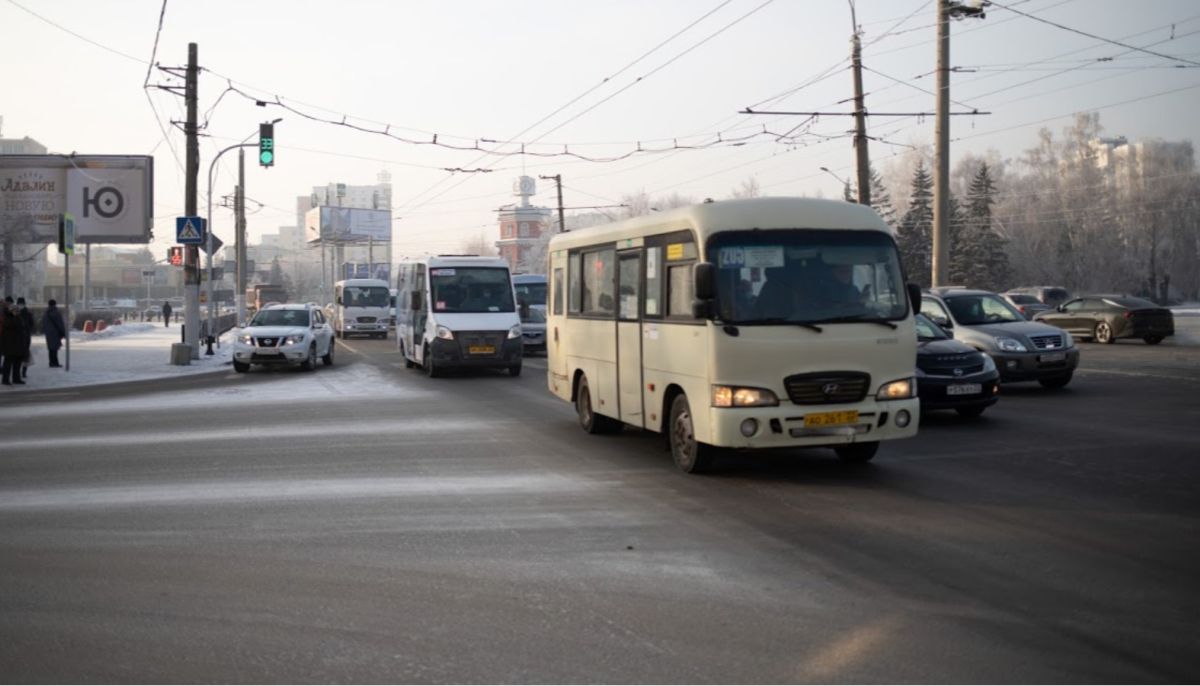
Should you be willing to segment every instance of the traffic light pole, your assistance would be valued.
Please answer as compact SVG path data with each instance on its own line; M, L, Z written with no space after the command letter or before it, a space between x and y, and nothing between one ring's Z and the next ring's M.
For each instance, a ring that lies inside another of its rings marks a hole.
M257 144L243 143L232 145L220 150L210 163L208 174L207 208L206 219L208 226L208 240L211 241L212 231L212 192L213 176L216 163L225 153L238 148L240 153L239 168L239 196L244 195L244 154L239 149L250 147L256 147ZM240 285L244 282L244 267L243 263L244 249L244 222L241 212L238 212L235 246L235 258L237 262L237 280L243 291L234 294L238 305L238 321L239 325L244 319L245 313L244 288ZM208 257L209 278L208 282L209 316L209 331L211 335L215 335L212 328L214 324L212 317L214 305L212 295L212 253L210 249Z

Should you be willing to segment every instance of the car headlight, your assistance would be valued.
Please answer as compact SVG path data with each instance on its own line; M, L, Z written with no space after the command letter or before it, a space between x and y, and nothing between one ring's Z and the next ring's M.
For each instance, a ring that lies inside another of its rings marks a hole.
M996 346L1002 351L1007 352L1026 352L1027 348L1019 341L1013 338L1007 337L995 337Z
M291 335L284 338L283 345L290 345L299 344L304 342L306 338L306 334L299 334L297 335Z
M916 396L916 386L915 379L911 377L888 382L882 385L879 389L876 396L876 400L891 400L912 398Z
M982 354L983 360L983 372L986 373L994 371L997 369L994 361L990 356L986 354Z
M1073 339L1070 333L1066 331L1063 331L1062 334L1063 335L1064 347L1068 348L1073 347L1074 343Z
M252 336L249 334L242 334L237 336L237 342L248 345L252 345Z
M737 387L721 385L712 385L712 407L745 407L776 406L780 403L774 393L767 389L747 387Z
M511 339L521 338L522 334L522 330L519 324L511 327L506 338Z
M436 337L440 339L447 340L453 340L454 338L453 332L451 330L444 326L439 325L436 329Z

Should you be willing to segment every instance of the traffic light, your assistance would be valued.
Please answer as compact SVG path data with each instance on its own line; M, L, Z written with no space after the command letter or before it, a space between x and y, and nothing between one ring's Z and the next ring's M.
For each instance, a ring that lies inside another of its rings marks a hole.
M174 246L169 248L168 257L169 264L173 266L182 266L183 262L183 250L182 246Z
M270 167L274 165L275 159L275 149L273 131L273 123L261 123L260 128L259 155L259 162L262 167Z

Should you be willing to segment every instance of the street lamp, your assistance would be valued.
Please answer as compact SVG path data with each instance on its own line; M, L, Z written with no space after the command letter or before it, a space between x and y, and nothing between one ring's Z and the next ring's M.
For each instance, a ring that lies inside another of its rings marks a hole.
M848 189L850 185L849 182L844 179L828 168L823 166L818 169L830 175L837 180L843 185L844 189Z
M242 142L225 148L218 152L211 162L208 174L207 209L206 220L208 228L207 239L208 243L207 258L208 283L207 288L208 310L208 334L212 335L214 321L215 303L213 299L213 268L212 231L212 188L215 165L222 155L231 150L257 146L245 142L260 131L255 130L245 137ZM237 307L237 322L242 322L245 317L245 294L241 278L235 278L235 300ZM243 274L244 266L242 258L244 237L238 227L235 231L235 260L239 274ZM244 185L243 169L244 165L239 164L239 186ZM270 122L272 126L283 119L277 118ZM244 198L244 188L240 188L240 193ZM198 358L198 350L194 353Z

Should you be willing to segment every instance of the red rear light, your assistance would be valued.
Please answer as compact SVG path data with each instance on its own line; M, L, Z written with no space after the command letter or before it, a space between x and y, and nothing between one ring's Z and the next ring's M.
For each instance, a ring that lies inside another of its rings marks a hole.
M1023 314L1027 313L1026 312L1026 308L1023 306L1019 306L1018 310Z
M1133 313L1131 311L1127 310L1124 313L1124 317L1125 319L1129 319L1131 318Z

